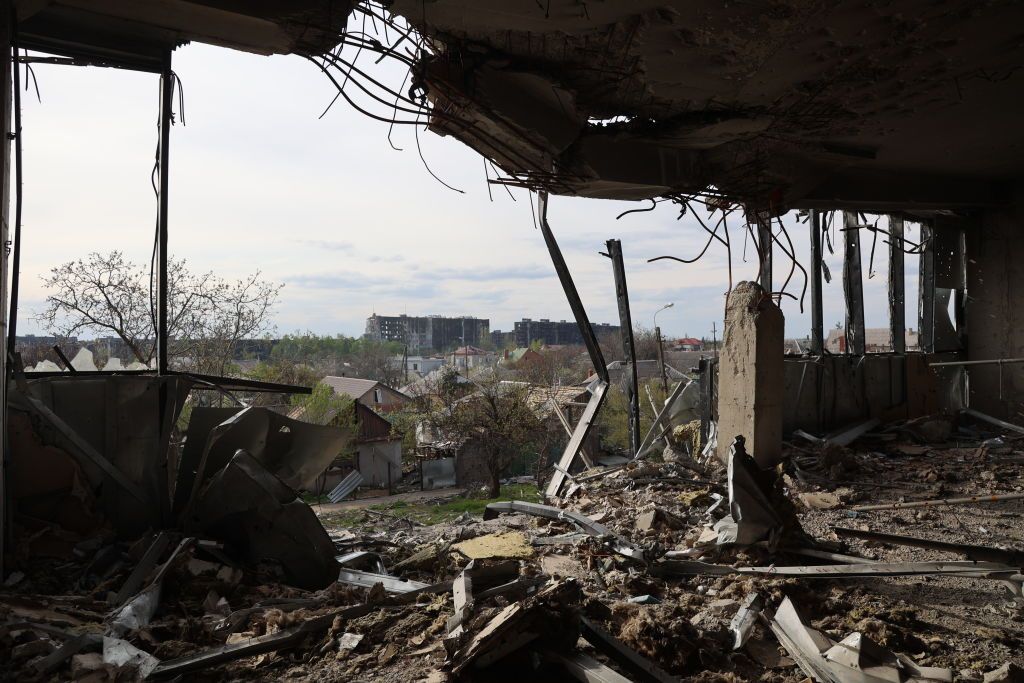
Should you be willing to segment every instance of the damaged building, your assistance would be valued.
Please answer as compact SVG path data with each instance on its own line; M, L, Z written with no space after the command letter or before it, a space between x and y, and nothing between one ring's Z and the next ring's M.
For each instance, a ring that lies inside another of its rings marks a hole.
M1019 224L1024 218L1024 130L1017 121L1024 76L1024 7L1008 2L898 0L892 3L563 0L388 2L184 0L5 0L0 27L8 48L2 74L4 260L0 299L7 305L0 523L0 647L5 675L18 680L207 677L351 680L813 681L1022 681L1024 542L1019 522L1024 498L1024 336L1019 334ZM493 164L491 183L535 192L540 232L596 374L575 398L567 445L543 478L543 501L498 501L437 526L379 510L347 528L329 528L301 496L349 444L345 429L300 422L261 407L214 408L190 402L197 391L295 393L309 389L175 371L167 355L169 184L174 49L188 42L306 58L346 102L391 125L417 123L463 142ZM20 78L35 59L152 72L161 81L154 369L25 374L16 351L21 218ZM629 226L592 229L609 258L620 318L631 448L620 462L591 457L592 431L613 380L558 240L558 217L548 210L551 195L670 204L730 255L723 348L691 377L664 377L667 398L644 430L622 246ZM868 352L864 257L888 270L889 341L884 352ZM783 299L799 299L811 312L810 354L785 357ZM840 354L826 349L823 278L841 281L844 316ZM749 241L759 273L752 281L732 280L732 257ZM392 89L372 77L373 64L386 59L409 72L408 84ZM905 316L908 260L919 259L917 320ZM823 253L834 235L843 272L823 273ZM811 242L809 258L793 248L791 211ZM356 88L376 103L371 112L350 99Z

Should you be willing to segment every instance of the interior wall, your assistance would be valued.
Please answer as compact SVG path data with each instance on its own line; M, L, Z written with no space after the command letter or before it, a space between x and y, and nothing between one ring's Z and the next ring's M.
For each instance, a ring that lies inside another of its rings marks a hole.
M966 309L967 355L968 360L985 360L1024 357L1024 242L1021 238L1021 231L1024 226L1024 183L1018 183L1011 194L1011 201L1007 207L982 212L975 224L967 228L967 305ZM1008 364L1001 367L996 365L969 366L969 398L971 407L999 418L1021 421L1024 410L1024 364Z
M779 390L784 393L783 416L783 434L789 434L798 428L819 434L827 433L864 419L878 418L884 422L955 411L965 407L964 371L959 367L932 368L928 365L933 362L959 360L956 353L925 354L909 353L904 356L895 354L868 354L862 357L850 355L826 355L820 358L785 358L784 363L784 384ZM707 364L717 381L717 362ZM717 421L717 404L713 415Z
M962 408L964 393L961 369L928 367L930 362L958 360L954 353L936 354L909 353L904 356L893 354L868 354L862 357L847 355L824 356L820 359L786 359L784 364L785 394L783 429L785 434L801 428L813 432L828 432L864 419L878 418L884 422L952 411Z

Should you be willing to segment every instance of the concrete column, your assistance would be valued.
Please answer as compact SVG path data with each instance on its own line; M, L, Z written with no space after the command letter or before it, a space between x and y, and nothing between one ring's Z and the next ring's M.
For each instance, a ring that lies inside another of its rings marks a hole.
M784 387L783 360L784 336L784 318L780 309L757 283L741 282L732 291L728 300L722 349L719 360L718 383L718 458L726 461L730 445L737 434L745 437L747 450L762 467L772 467L781 459Z
M966 290L969 295L966 314L967 360L988 360L1024 357L1024 277L1024 241L1021 236L1024 225L1024 182L1019 182L1012 188L1007 205L986 210L964 226L967 234L967 269ZM1024 364L968 366L970 406L982 412L1019 424L1024 424Z

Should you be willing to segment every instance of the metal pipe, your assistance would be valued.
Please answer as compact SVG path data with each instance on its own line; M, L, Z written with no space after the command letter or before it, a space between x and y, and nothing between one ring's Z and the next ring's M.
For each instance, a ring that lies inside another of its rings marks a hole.
M950 361L936 362L928 363L929 367L956 366L979 365L998 365L1024 363L1024 358L1005 358L1001 359L970 360L966 361Z
M981 503L1024 499L1024 493L1011 493L1007 494L992 494L962 497L941 499L936 499L856 506L845 508L854 511L870 511L929 507L958 504Z
M168 50L160 83L161 105L160 115L159 164L159 183L157 237L158 242L157 251L158 288L156 332L157 344L158 374L165 374L168 370L168 243L169 169L170 125L171 127L174 76L171 70L171 54Z
M674 306L674 302L667 304L654 313L654 326L658 344L658 358L661 374L664 394L668 395L668 390L667 373L665 365L663 347L663 341L660 329L656 320L658 314L663 311Z

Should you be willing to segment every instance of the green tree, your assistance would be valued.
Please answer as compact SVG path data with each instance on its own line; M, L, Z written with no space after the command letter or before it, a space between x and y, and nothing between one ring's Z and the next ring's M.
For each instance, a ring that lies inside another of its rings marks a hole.
M488 473L488 495L493 498L500 496L500 478L516 458L544 447L540 442L546 435L546 431L530 405L528 386L521 383L494 380L476 384L477 391L459 398L459 385L453 384L441 387L436 406L427 419L436 433L446 439L478 449Z

